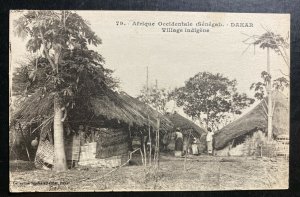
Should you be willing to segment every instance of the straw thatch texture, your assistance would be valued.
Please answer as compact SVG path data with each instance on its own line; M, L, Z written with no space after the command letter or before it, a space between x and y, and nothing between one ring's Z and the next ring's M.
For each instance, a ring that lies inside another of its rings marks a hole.
M221 149L227 145L227 143L236 138L257 130L257 129L266 130L267 126L267 117L264 111L263 106L265 106L264 100L256 106L256 107L246 114L233 122L222 128L215 136L215 149ZM273 117L273 133L276 137L276 135L284 133L288 133L289 129L289 105L288 100L285 96L278 92L273 94L273 97L276 102Z
M166 117L161 114L160 113L149 106L142 102L137 99L130 96L124 92L123 92L119 94L120 98L127 104L126 109L130 111L134 114L138 114L136 115L139 116L143 117L143 123L146 127L148 124L148 115L149 117L149 122L150 126L156 129L157 127L157 118L161 119L160 120L160 132L165 133L173 128L173 123Z
M148 120L147 116L149 115L149 123L151 127L156 128L157 126L157 117L160 117L161 121L161 128L166 131L172 128L172 123L156 111L150 107L136 99L124 93L119 94L107 88L102 90L98 90L98 93L89 97L88 99L84 100L81 98L78 99L78 103L73 110L74 112L80 110L81 116L85 118L86 113L93 113L95 116L97 118L109 120L117 120L129 125L133 125L139 127L148 126ZM53 114L53 95L49 95L45 96L38 92L27 98L23 104L11 118L11 122L18 120L22 122L31 122L34 118L41 117L51 117ZM80 107L81 103L88 107ZM68 112L72 114L72 111Z
M112 134L106 138L107 140L97 147L97 158L105 158L120 155L127 153L129 141L126 124L137 128L146 128L150 125L154 131L157 127L157 118L159 117L161 121L160 132L166 132L172 129L173 125L169 120L150 107L136 99L124 93L119 94L111 90L104 87L102 90L98 90L97 94L91 95L87 95L83 98L77 98L75 106L73 109L68 109L68 120L67 124L82 121L89 125L91 123L89 119L91 114L93 117L93 126L97 127L97 126L101 127L103 120L111 124L105 125L113 128L117 123L116 127L121 127L122 135L115 136ZM27 98L25 101L12 117L11 122L17 122L29 123L42 117L49 122L52 120L54 110L53 109L53 105L54 99L53 95L49 94L45 96L38 92ZM41 164L44 162L51 164L53 163L53 144L47 141L42 141L37 152L36 161ZM66 140L67 159L78 160L79 154L79 141L70 143ZM83 150L82 148L80 160L84 160L85 153L91 153ZM38 130L45 131L44 125ZM48 123L47 126L51 126L53 124ZM116 129L112 133L117 134ZM148 125L148 115L149 117L149 123ZM117 124L120 122L125 124ZM95 149L95 156L96 154L96 147Z
M175 112L174 114L167 114L166 117L174 124L174 128L172 129L180 128L182 133L185 135L188 135L190 131L191 130L192 130L192 134L196 137L200 138L202 134L206 133L206 131L202 128L197 125L193 122L192 121L185 118L179 114Z
M20 122L27 122L27 123L31 122L38 117L49 117L53 115L53 108L54 96L50 94L51 95L45 95L40 92L37 92L32 95L26 98L24 102L19 109L17 109L15 113L11 116L11 120L10 120L12 124L18 119L23 120Z
M132 126L133 125L141 127L147 124L147 120L146 119L141 112L139 108L133 108L130 103L121 96L124 94L119 94L110 90L105 91L105 95L101 96L97 95L90 98L90 109L93 113L94 115L98 117L100 116L104 117L109 120L115 119L123 122L127 124ZM150 126L154 126L153 124Z

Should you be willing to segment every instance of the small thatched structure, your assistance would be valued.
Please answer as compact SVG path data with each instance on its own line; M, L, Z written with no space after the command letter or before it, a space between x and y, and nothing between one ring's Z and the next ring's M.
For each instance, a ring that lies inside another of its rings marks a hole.
M267 125L267 116L264 109L266 105L265 101L262 101L249 112L243 116L233 122L222 128L219 132L215 134L215 148L220 149L224 148L230 142L234 139L239 139L240 141L243 137L248 135L258 130L266 131ZM276 93L273 93L273 100L275 101L275 105L273 117L273 134L275 137L280 134L288 134L289 130L289 102L287 97L277 91Z

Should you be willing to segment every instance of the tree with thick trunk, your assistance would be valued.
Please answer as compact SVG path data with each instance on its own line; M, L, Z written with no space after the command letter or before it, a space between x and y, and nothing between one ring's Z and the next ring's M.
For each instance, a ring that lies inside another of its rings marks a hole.
M65 171L67 168L66 158L64 142L63 115L64 117L60 98L57 96L55 96L54 99L54 119L53 123L54 133L54 156L55 154L54 161L54 170L57 171Z
M26 44L27 50L38 55L37 57L27 65L23 65L24 69L19 69L24 79L18 81L21 83L26 83L26 93L30 93L35 95L39 95L44 98L49 98L49 102L53 100L54 154L54 170L59 171L63 171L67 169L66 158L64 144L64 121L67 117L67 110L74 110L73 107L77 102L82 103L81 98L85 99L96 93L100 89L117 87L117 81L111 77L112 71L103 67L104 60L101 55L95 51L88 49L89 44L98 45L101 41L90 28L86 21L74 11L30 11L23 11L18 19L14 21L14 30L17 35L23 37L29 37Z

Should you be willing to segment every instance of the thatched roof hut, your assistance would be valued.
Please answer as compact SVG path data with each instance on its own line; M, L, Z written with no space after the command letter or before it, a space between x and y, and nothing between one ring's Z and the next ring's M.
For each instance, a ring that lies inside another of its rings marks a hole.
M160 114L155 110L145 104L123 92L119 94L109 89L101 90L95 95L91 95L88 99L80 98L76 101L75 106L68 113L68 118L67 122L73 122L77 124L88 123L96 126L103 123L103 121L110 122L113 124L125 124L131 127L142 128L142 127L146 128L148 125L148 114L149 116L149 124L154 130L157 126L157 117L160 117L161 121L161 127L164 132L171 130L173 126L171 122ZM53 115L53 95L42 96L42 93L38 92L27 98L20 108L11 118L11 123L18 121L30 123L40 118L51 118Z
M98 90L97 94L91 95L87 95L88 98L80 98L76 99L74 107L69 107L67 114L67 118L65 121L66 131L74 130L77 131L80 125L84 125L87 136L96 137L89 133L95 133L103 135L100 141L93 138L92 142L97 141L97 153L101 158L113 156L126 152L130 145L130 140L135 134L137 136L148 135L149 124L152 132L157 129L157 118L160 118L160 132L165 133L173 129L173 124L164 116L145 104L123 92L119 93L113 91L109 89ZM40 143L44 143L47 135L50 142L49 147L53 147L51 140L52 139L50 130L53 131L52 127L53 115L53 109L54 95L49 94L44 97L42 93L38 92L25 99L20 108L12 115L10 121L13 130L15 123L22 124L23 130L29 131L24 140L28 141L28 147L30 144L31 138L39 135ZM102 146L102 142L113 142L108 146ZM38 146L43 154L46 146ZM32 131L39 127L38 132L34 132L35 136L32 136ZM49 155L49 161L52 161L53 155ZM46 122L47 119L47 126L44 126L42 122ZM20 131L15 130L15 133L20 133ZM71 139L65 138L66 142ZM42 125L40 128L38 125Z
M200 127L190 120L189 120L186 118L185 118L176 112L172 113L174 114L169 113L165 116L173 123L174 127L173 130L177 129L175 128L180 128L182 133L187 136L188 134L189 136L189 132L192 131L192 134L196 137L200 138L202 134L206 133L205 129L204 129Z
M222 128L219 132L215 134L215 148L220 149L224 148L228 143L234 139L253 133L254 131L261 130L266 131L267 125L267 118L266 114L264 110L265 106L266 106L265 101L262 101L249 112L243 116L233 122ZM289 105L288 98L282 94L278 92L272 94L276 104L274 109L273 120L273 132L274 136L281 134L287 134L289 131Z

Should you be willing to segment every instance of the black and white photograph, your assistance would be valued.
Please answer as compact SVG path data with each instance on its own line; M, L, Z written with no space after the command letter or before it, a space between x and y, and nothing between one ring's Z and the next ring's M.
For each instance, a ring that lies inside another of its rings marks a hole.
M9 23L9 192L81 192L124 191L206 191L239 190L276 190L289 188L290 96L290 14L155 11L10 10Z

